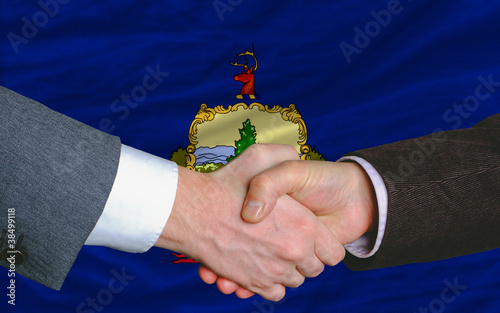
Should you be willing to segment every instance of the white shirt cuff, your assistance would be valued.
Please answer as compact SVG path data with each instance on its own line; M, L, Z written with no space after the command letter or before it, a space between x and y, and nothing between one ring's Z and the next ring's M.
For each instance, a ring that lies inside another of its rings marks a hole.
M381 244L385 231L387 218L388 202L388 192L381 176L372 165L362 158L354 156L345 156L338 161L347 160L354 161L363 167L370 178L376 194L378 207L378 228L375 243L372 234L368 233L351 243L345 245L346 250L355 256L361 258L367 258L375 254L378 250Z
M104 209L96 225L84 245L95 245L104 246L128 252L146 252L156 243L170 215L173 205L177 188L178 172L177 164L122 144L120 158L116 178Z

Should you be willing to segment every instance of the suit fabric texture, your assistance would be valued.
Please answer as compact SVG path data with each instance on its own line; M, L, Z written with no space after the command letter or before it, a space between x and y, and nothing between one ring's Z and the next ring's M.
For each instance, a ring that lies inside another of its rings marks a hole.
M381 175L388 191L388 208L385 232L380 248L372 257L361 259L348 254L344 262L352 269L359 270L393 266L411 263L432 261L499 248L500 244L499 228L500 222L500 114L496 114L482 121L471 128L448 131L354 152L349 154L363 158L372 164Z
M0 86L0 214L0 229L7 229L7 212L9 208L15 210L15 228L14 233L17 240L23 234L22 248L27 255L25 261L14 269L17 273L55 289L60 289L65 278L85 241L100 217L115 178L119 160L121 144L119 138L104 133L56 112L35 101L31 100ZM4 259L2 266L9 266Z

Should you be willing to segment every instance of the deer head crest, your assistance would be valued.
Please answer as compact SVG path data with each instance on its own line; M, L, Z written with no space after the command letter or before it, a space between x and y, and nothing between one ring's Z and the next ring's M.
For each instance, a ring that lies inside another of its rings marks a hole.
M235 95L237 99L259 99L260 97L255 91L255 79L254 74L257 69L257 60L254 54L254 46L252 43L252 52L249 52L247 48L245 51L236 55L234 63L229 61L231 65L236 66L241 66L244 68L243 72L233 76L234 80L239 81L243 84L239 95ZM246 56L252 56L255 61L255 65L248 68L248 61ZM242 64L238 63L238 57L244 57L246 63Z
M230 61L229 60L230 64L231 64L235 66L243 66L246 71L248 68L248 61L246 57L248 55L249 55L253 57L255 61L254 72L257 70L257 60L254 54L254 46L252 43L252 52L249 52L248 49L245 49L245 52L241 52L243 53L236 54L235 61L234 63ZM245 62L246 63L242 64L238 63L238 57L242 57L240 56L244 56Z

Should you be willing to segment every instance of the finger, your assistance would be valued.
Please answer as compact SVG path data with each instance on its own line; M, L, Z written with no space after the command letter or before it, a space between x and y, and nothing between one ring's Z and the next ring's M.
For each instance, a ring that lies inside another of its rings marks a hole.
M267 290L256 292L266 300L276 301L275 302L280 300L284 297L286 293L286 287L280 284L274 284L273 286L266 289Z
M218 275L214 273L214 272L207 268L203 265L200 265L199 268L199 275L202 280L203 281L208 284L212 284L215 283L218 277Z
M232 281L222 277L219 277L217 280L217 286L220 291L225 294L230 294L236 291L240 286L236 283Z
M318 233L315 242L315 253L318 259L325 264L333 266L339 263L344 259L345 255L345 249L341 242L337 239L333 233L322 223L320 223L318 229Z
M286 194L291 194L301 189L306 181L307 175L307 169L304 161L286 161L257 175L250 181L250 186L244 204L242 212L242 217L246 222L253 223L257 223L261 221L270 214L276 204L278 198Z
M315 255L311 255L305 260L298 265L297 264L297 269L301 275L302 275L306 277L315 277L322 273L324 269L324 263L318 259L319 258Z
M256 294L255 293L246 289L242 287L239 287L235 292L236 296L242 299L246 299L251 297Z
M231 281L224 278L219 278L218 275L213 272L204 266L200 264L199 270L199 274L203 281L208 284L214 284L217 280L217 285L220 291L226 294L229 294L236 291L236 294L239 298L244 299L248 298L256 294L236 284Z
M294 271L293 275L289 275L285 281L284 279L283 285L289 287L296 288L303 284L305 280L305 278L303 274L302 275L296 267L294 270Z

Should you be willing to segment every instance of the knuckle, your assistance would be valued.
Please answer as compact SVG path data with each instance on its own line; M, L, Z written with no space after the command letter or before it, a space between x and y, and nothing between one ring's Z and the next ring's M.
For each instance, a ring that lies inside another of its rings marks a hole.
M311 277L315 277L319 275L324 269L324 264L315 257L317 256L309 256L301 265L301 267L305 269L307 274L307 275L304 276Z
M257 292L260 290L265 290L271 288L271 286L267 281L261 280L256 280L258 281L254 281L250 286L249 289L253 291Z
M268 148L266 144L251 144L244 152L242 152L250 155L253 160L254 158L256 162L263 161L265 160L267 153Z
M314 255L315 256L309 256L302 262L297 267L299 271L303 276L308 277L315 277L322 273L325 267L323 263Z
M258 157L259 153L257 153L256 148L257 145L252 145L243 150L241 153L241 154L236 157L238 159L245 158L252 159L256 157ZM226 165L229 165L235 162L230 162Z
M251 181L252 188L253 187L255 187L262 190L267 190L269 187L272 179L267 173L263 172L254 177Z
M305 277L301 275L295 275L297 276L293 277L287 285L289 287L296 288L300 286L304 283L305 279Z
M320 275L324 270L324 264L321 263L322 264L317 266L317 268L316 266L312 272L311 272L309 277L316 277Z
M278 280L282 278L286 273L286 266L284 266L280 264L276 264L275 266L270 266L269 269L270 275L276 280Z
M330 259L331 260L331 264L328 264L332 266L336 265L342 261L345 257L346 252L344 248L340 248L336 249L333 249L333 252Z
M330 266L334 266L341 262L345 257L346 251L342 244L338 243L333 243L332 246L328 246L320 245L316 246L315 249L316 255L320 256L320 259L326 264Z
M286 259L293 261L302 260L304 257L305 253L305 249L299 245L295 243L294 243L287 245L285 248Z
M295 148L290 145L285 145L284 147L283 156L291 160L299 160L300 158L298 153Z
M346 253L346 251L343 247L342 249L338 249L339 251L338 256L336 260L337 260L337 263L336 264L340 263L345 257Z
M309 218L305 218L301 219L299 224L297 225L295 234L296 234L295 242L305 246L310 244L312 239L316 239L318 232L318 222L316 221L316 217L313 216Z
M269 297L267 299L275 302L281 300L285 295L285 288L282 286L276 286L276 287L272 289L269 293Z
M302 225L302 230L306 235L311 236L316 235L316 234L318 230L318 222L315 220L305 220L304 218Z

